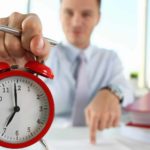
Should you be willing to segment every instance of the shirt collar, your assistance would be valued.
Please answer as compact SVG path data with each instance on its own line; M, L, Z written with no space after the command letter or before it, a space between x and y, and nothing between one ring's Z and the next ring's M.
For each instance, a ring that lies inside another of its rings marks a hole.
M90 61L92 55L93 47L92 45L89 45L87 48L83 49L78 48L73 45L67 41L64 41L61 43L65 50L66 55L68 59L72 62L74 62L76 58L80 55L81 52L83 52L88 63L89 60Z

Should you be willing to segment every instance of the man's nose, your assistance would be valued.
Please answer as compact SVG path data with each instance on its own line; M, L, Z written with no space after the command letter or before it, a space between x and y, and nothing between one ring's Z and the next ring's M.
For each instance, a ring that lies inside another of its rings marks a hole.
M75 14L72 19L72 25L76 27L81 26L83 23L83 19L81 15L77 14Z

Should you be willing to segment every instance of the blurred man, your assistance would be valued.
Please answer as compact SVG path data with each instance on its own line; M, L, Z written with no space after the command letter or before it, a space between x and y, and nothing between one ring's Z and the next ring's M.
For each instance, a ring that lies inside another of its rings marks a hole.
M90 135L92 143L95 143L95 139L96 131L106 129L104 128L114 127L118 125L121 113L120 103L123 99L123 104L124 106L133 100L132 93L128 84L123 75L123 71L121 63L117 55L112 51L98 48L98 47L91 45L90 40L92 32L95 27L101 19L101 0L62 0L60 7L60 18L62 25L62 27L66 37L66 41L53 48L52 49L51 54L47 62L48 66L50 66L54 72L55 76L55 81L51 83L49 81L47 82L52 91L55 100L56 108L56 116L66 117L70 118L72 125L77 126L84 126L86 123L90 130ZM82 56L84 60L80 60Z

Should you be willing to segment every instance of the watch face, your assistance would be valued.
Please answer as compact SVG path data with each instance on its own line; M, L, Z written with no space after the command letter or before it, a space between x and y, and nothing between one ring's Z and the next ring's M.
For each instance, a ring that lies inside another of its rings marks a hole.
M46 133L52 122L53 114L53 102L51 106L50 103L50 98L52 101L52 98L47 91L47 87L45 91L45 89L44 85L40 80L35 77L32 78L32 79L23 75L21 76L16 76L12 75L7 77L0 80L0 135L0 141L2 145L2 146L11 147L16 147L17 149L19 144L19 147L24 147L28 146L32 144L41 138Z

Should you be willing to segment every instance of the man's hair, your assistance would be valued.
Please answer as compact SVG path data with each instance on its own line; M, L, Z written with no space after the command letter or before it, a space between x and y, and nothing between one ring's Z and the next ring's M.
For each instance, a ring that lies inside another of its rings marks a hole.
M101 1L103 0L97 0L98 6L100 8L101 8L101 4L102 2ZM59 1L62 2L62 0Z
M99 8L101 8L101 1L103 0L97 0Z

